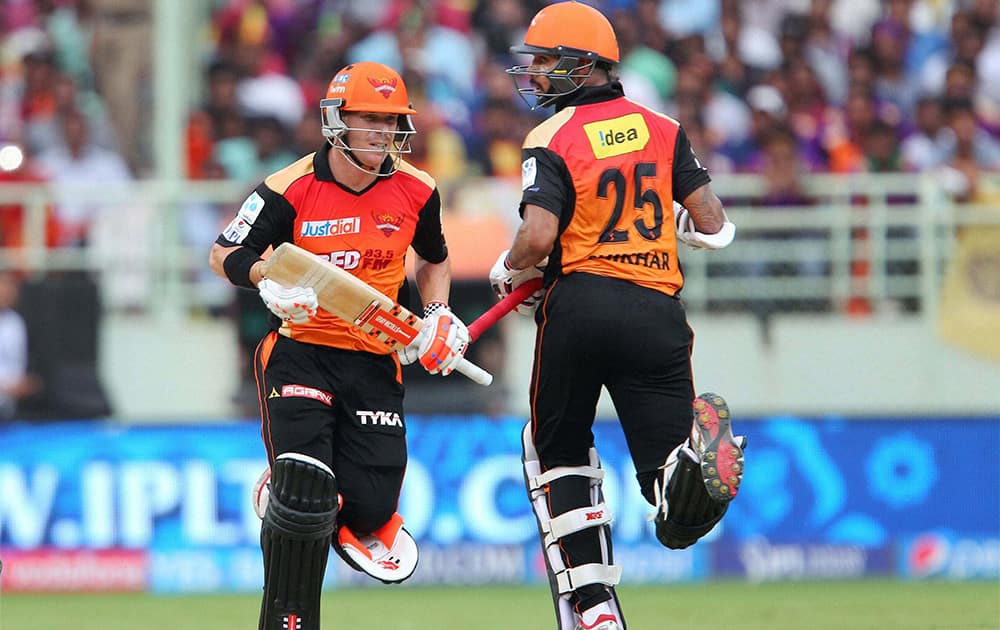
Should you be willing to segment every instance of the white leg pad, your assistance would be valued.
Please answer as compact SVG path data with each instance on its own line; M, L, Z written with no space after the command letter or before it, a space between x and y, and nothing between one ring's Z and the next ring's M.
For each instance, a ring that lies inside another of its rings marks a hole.
M604 584L614 593L614 586L620 582L621 567L611 564L610 525L613 517L604 502L601 487L604 476L596 449L592 447L589 453L589 466L557 467L543 472L532 439L530 423L522 431L523 461L526 486L539 528L550 579L560 630L576 630L580 620L569 599L575 589L588 584ZM582 476L590 479L590 506L583 506L554 517L550 514L545 490L549 483L564 476ZM597 526L602 554L602 562L566 568L558 543L561 537ZM619 619L623 620L615 595L609 603Z

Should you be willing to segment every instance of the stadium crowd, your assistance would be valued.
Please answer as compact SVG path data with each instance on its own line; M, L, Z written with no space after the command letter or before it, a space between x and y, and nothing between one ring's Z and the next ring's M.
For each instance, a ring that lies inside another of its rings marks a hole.
M988 201L998 194L979 185L982 172L1000 171L1000 5L994 0L588 0L611 18L621 47L619 72L626 94L680 120L697 154L717 179L729 173L761 173L764 194L751 203L769 208L813 204L799 177L802 173L933 172L958 201ZM469 176L519 177L522 138L547 112L533 111L516 93L505 69L519 62L507 49L522 40L529 18L548 2L535 0L212 0L188 7L201 25L177 51L200 65L185 134L185 169L191 179L254 182L316 148L321 137L318 105L334 72L348 63L363 60L385 63L401 72L418 113L411 162L433 174L443 189ZM152 41L156 0L5 0L0 7L0 181L100 185L154 177ZM45 236L49 245L75 247L92 241L97 207L63 195L50 213ZM183 230L187 244L200 248L213 239L233 210L204 203L185 206ZM24 216L20 204L0 201L0 248L21 246ZM255 294L239 310L241 345L252 344L264 325ZM810 253L790 270L740 268L733 273L822 276L830 271ZM209 277L204 290L230 301L233 296ZM848 312L867 312L864 298L845 305ZM797 310L829 309L827 299L815 305L795 304ZM769 303L749 308L770 312L782 306ZM864 261L851 274L864 277Z
M681 121L699 157L717 178L728 173L761 173L765 192L751 203L769 208L814 204L802 187L801 173L933 172L958 201L986 201L997 194L978 186L981 172L1000 170L1000 5L990 0L592 0L614 23L622 51L619 72L627 94ZM467 176L518 177L521 139L544 116L518 97L504 69L517 62L507 49L521 39L529 19L546 2L509 0L216 0L199 6L205 28L193 33L189 44L202 66L185 132L186 172L191 179L231 179L249 184L316 148L321 123L317 106L335 70L355 60L378 61L400 70L419 114L411 161L433 174L442 187ZM0 181L49 181L68 184L116 183L153 175L151 51L154 0L8 0L1 7L3 43L0 53L0 145L18 150L17 159L0 160ZM74 246L85 243L99 208L64 196L52 211L46 236L51 245ZM192 246L210 241L229 210L196 203L184 211L184 239ZM18 246L22 237L22 210L17 205L0 205L0 246Z
M622 47L621 76L627 92L680 120L713 173L760 172L786 157L807 172L918 171L950 167L968 180L957 192L966 199L975 195L976 171L1000 169L1000 8L991 0L608 0L592 2L612 19ZM252 181L313 147L320 123L316 107L334 70L354 60L374 60L399 69L414 93L420 131L413 158L441 180L473 174L505 176L519 173L519 138L540 119L515 95L503 70L515 62L507 50L522 34L528 19L545 2L505 0L377 0L361 3L332 0L217 0L209 4L210 34L205 36L200 105L191 112L187 133L187 170L191 178L229 178ZM151 0L11 0L3 4L3 106L0 112L0 140L19 143L42 178L69 177L70 165L90 180L141 177L150 173L149 136L149 63L124 65L118 57L143 58L143 50L128 50L130 41L151 35Z

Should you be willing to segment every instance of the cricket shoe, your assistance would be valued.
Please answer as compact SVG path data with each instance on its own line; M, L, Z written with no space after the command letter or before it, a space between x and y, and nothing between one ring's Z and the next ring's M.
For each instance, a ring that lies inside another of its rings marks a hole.
M387 584L399 583L409 578L414 572L418 562L418 551L415 541L403 525L403 518L397 512L384 526L372 533L357 536L346 526L340 526L337 539L334 543L334 549L352 568L365 573Z
M588 625L581 620L577 623L576 630L620 630L621 627L616 617L612 614L600 614L592 624Z
M575 630L621 630L621 626L613 609L608 602L603 602L590 608L586 611L579 615ZM591 619L590 623L586 622L587 619Z
M738 492L743 477L745 437L733 435L730 412L725 401L720 395L712 393L703 393L693 401L694 417L691 443L698 457L706 489L713 500L722 503L727 503L733 499Z
M613 615L601 615L593 624L588 626L581 621L576 627L576 630L621 630L621 626L618 623L618 619Z

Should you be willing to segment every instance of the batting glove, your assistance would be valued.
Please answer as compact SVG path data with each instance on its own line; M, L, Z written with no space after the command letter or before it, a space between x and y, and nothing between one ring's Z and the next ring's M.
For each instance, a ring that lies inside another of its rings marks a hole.
M316 315L318 303L316 294L312 287L286 287L272 280L265 278L259 282L258 287L261 298L269 310L284 321L295 323L304 323Z
M676 235L679 240L692 249L705 249L714 250L721 249L727 246L734 240L736 229L735 225L729 221L725 221L721 230L714 234L705 234L698 232L693 220L686 208L675 203L674 207L675 215Z
M470 339L467 327L443 302L431 302L425 308L423 326L417 337L408 345L397 352L401 363L405 365L418 361L431 374L449 375L463 358Z
M498 298L502 299L508 295L517 287L529 280L542 277L544 266L548 260L543 260L539 265L530 267L526 269L515 269L511 267L508 261L509 250L505 250L500 255L490 272L490 282L493 289ZM515 310L522 315L532 316L544 296L544 289L539 289L519 304Z

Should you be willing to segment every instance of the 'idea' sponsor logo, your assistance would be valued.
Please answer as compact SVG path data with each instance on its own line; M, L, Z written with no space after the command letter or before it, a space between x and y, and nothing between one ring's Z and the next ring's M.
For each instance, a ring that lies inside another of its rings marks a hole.
M642 114L634 113L616 118L594 122L583 125L584 130L593 150L595 157L599 159L615 156L644 149L650 138L650 133Z

